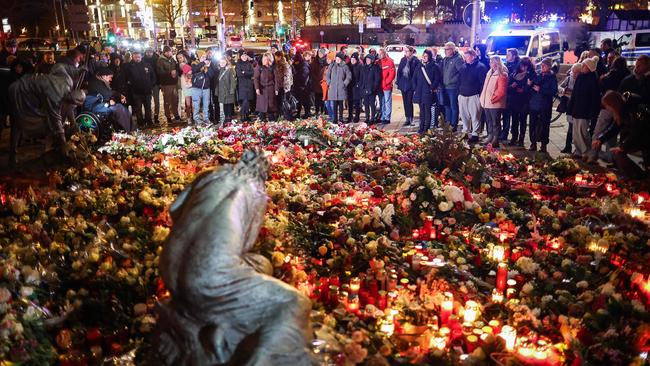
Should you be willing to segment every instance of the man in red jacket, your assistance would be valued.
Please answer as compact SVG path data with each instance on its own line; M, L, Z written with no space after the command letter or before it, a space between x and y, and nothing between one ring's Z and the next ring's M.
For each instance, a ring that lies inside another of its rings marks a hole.
M390 123L392 107L392 94L393 84L396 74L395 66L393 60L388 55L384 49L380 48L378 52L379 61L378 61L381 71L381 87L382 93L380 96L381 122L383 124L388 124Z

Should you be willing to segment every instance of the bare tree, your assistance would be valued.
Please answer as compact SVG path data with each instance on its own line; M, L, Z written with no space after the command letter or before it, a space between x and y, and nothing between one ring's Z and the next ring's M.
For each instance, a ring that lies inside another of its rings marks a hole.
M154 11L156 16L169 24L168 28L169 27L174 28L177 22L183 15L183 0L154 0Z
M332 4L333 6L332 0L312 0L309 4L311 10L311 14L313 18L316 22L319 27L324 23L327 23L332 13Z

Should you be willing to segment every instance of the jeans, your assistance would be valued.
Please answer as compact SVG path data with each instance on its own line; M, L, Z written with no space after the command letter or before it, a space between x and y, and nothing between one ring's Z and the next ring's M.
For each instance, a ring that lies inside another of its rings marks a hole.
M326 100L324 104L325 104L325 109L330 121L334 121L335 120L334 109L335 101Z
M459 95L458 98L459 111L464 127L464 132L474 137L478 137L479 133L481 113L480 100L479 95L463 96Z
M406 122L409 123L413 121L413 99L414 91L403 91L402 94L403 98L403 102L405 114Z
M504 109L502 114L503 116L502 129L499 138L501 140L507 140L508 138L508 134L510 130L511 118L511 114L512 114L510 109Z
M418 133L422 135L430 128L431 124L432 112L431 114L432 109L432 105L429 103L419 103L420 113L420 117L419 128Z
M513 110L511 113L512 122L511 126L512 142L517 143L523 144L523 139L524 141L527 125L527 113L524 111L520 111Z
M209 123L209 115L210 93L210 89L191 88L192 93L193 117L194 123L198 123L201 121L200 117L199 108L202 103L203 110L203 123Z
M447 123L450 123L453 128L457 128L459 118L458 89L444 89L445 111L445 119Z
M488 135L488 142L494 144L498 144L501 133L501 121L500 123L501 115L503 110L498 108L492 109L485 109L485 116L487 125Z
M392 90L384 90L380 96L381 121L390 122L392 109Z
M530 139L532 144L535 144L540 141L542 145L547 145L549 141L550 125L551 116L552 112L550 108L542 111L538 111L530 110ZM574 137L575 135L575 119L574 121Z

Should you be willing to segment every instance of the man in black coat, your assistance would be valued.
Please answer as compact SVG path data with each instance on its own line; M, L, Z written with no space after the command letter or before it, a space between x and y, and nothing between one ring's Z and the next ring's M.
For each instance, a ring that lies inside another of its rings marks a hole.
M249 117L250 111L250 106L255 97L255 92L252 77L253 79L254 70L248 54L242 50L239 59L236 64L235 68L237 77L237 90L238 102L240 106L240 117L242 121L246 122L250 121Z
M126 107L122 104L126 102L126 97L110 87L114 76L113 70L108 67L101 67L97 69L95 77L89 80L87 97L84 103L84 109L92 112L98 115L105 115L119 128L129 132L134 129L131 122L131 114Z
M156 79L155 68L151 65L143 60L142 55L138 50L132 53L132 62L126 70L126 80L129 91L133 99L132 106L139 126L143 127L152 124L151 107L151 103L152 89L155 93L154 87L156 84ZM144 105L144 119L142 111ZM154 96L154 100L158 99Z
M413 105L414 83L414 75L416 70L418 69L419 61L415 55L415 50L412 46L407 46L404 52L404 57L402 58L398 67L396 79L397 79L397 88L401 91L402 95L406 121L404 126L408 126L412 125L413 119Z
M311 103L312 81L309 63L304 60L302 52L297 52L293 58L293 73L294 71L292 88L293 95L298 99L297 113L296 117L300 118L301 109L304 109L304 118L309 118L311 115Z
M376 97L380 88L381 76L381 70L375 62L375 57L373 54L369 54L364 58L365 63L361 71L361 89L362 91L364 108L366 116L366 123L369 125L380 122L373 119L376 117Z
M589 127L592 120L598 116L600 109L600 91L599 80L597 74L597 66L599 58L597 56L588 58L583 61L582 72L576 79L570 100L567 107L567 115L573 116L573 127L572 134L574 147L575 149L574 154L583 158L590 162L594 162L596 157L593 150L591 150L591 135L589 131Z
M158 77L156 67L158 60L159 56L153 50L149 48L145 52L144 56L142 56L142 61L148 64L153 68L154 82L151 93L148 95L153 96L154 108L154 123L159 125L160 103L160 86L158 81ZM151 105L151 101L149 101L147 105ZM140 123L140 121L137 122Z
M348 122L359 122L360 118L362 94L362 82L361 77L363 65L359 62L359 54L355 52L351 56L349 66L352 77L350 85L351 87L348 95L351 101L349 117Z

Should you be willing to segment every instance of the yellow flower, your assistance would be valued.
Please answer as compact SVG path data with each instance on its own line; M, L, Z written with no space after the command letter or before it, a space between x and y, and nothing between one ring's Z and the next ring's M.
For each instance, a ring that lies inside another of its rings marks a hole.
M283 253L276 251L274 251L272 255L272 262L274 267L278 267L282 266L285 260L285 257Z

